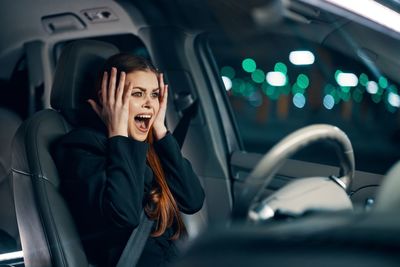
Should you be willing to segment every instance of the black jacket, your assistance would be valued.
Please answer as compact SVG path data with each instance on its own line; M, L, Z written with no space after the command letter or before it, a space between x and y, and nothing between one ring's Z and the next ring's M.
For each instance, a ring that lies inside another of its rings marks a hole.
M61 177L61 191L66 200L75 219L86 251L90 260L105 266L114 266L118 260L132 231L139 223L139 218L149 192L154 181L152 171L146 163L146 155L149 145L145 142L140 142L126 137L118 136L107 138L105 127L97 122L96 127L81 127L71 131L58 142L54 151L54 158ZM166 136L154 143L154 147L159 157L166 176L166 180L170 189L176 200L179 208L184 213L191 214L200 210L204 200L204 193L197 176L193 171L190 162L182 157L179 146L173 136L168 132ZM170 227L161 237L148 239L141 257L137 266L162 266L169 262L175 255L175 248L173 242L169 239L175 231Z

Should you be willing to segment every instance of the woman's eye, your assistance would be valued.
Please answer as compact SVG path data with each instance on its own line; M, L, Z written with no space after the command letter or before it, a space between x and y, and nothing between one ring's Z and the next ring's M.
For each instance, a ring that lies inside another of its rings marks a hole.
M152 95L153 98L157 98L161 95L160 94L159 92L156 92L152 93Z
M142 96L142 92L134 92L133 91L132 96L138 97L141 97Z

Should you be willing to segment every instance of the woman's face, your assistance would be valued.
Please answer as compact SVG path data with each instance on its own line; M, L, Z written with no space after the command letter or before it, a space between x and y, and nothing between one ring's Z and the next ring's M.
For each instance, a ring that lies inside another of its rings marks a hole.
M131 94L129 102L129 112L128 133L129 137L139 141L145 141L148 135L149 130L152 125L159 110L159 98L160 92L158 79L155 73L151 71L135 71L126 74L126 85L130 82L133 86L132 94Z

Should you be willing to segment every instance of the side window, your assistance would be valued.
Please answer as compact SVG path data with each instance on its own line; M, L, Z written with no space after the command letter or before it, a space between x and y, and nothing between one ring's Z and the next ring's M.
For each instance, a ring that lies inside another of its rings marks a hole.
M19 59L14 66L8 66L13 68L8 72L11 73L10 77L7 79L0 79L0 107L7 109L18 114L20 118L25 119L28 115L29 84L28 71L26 65L26 59L25 55L21 55ZM2 67L6 68L6 66Z
M304 126L317 123L327 123L340 127L349 137L355 150L356 170L383 173L400 158L400 118L399 114L400 100L398 93L399 85L376 66L364 64L352 57L331 47L327 47L311 41L285 35L270 34L253 36L240 40L219 35L210 37L210 45L217 62L224 85L238 125L240 134L247 151L252 152L264 153L286 135ZM336 165L337 159L332 147L322 144L316 144L295 155L295 159L305 160L325 164Z

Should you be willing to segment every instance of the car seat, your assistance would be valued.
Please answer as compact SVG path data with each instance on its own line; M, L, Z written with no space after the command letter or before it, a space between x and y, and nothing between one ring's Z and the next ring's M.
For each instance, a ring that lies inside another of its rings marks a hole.
M0 134L0 253L12 252L18 250L19 242L19 237L14 206L11 183L11 142L18 127L22 121L18 115L8 109L0 108L0 125L1 129Z
M57 169L51 156L52 147L56 140L70 131L81 117L77 116L82 108L87 97L87 89L94 85L95 78L94 76L99 70L106 58L119 52L116 47L107 43L90 40L81 40L66 45L57 64L51 95L51 104L53 109L47 109L37 112L21 125L16 134L13 143L12 161L13 175L13 187L17 220L26 267L69 266L90 266L85 254L74 222L67 205L59 191L60 180Z

